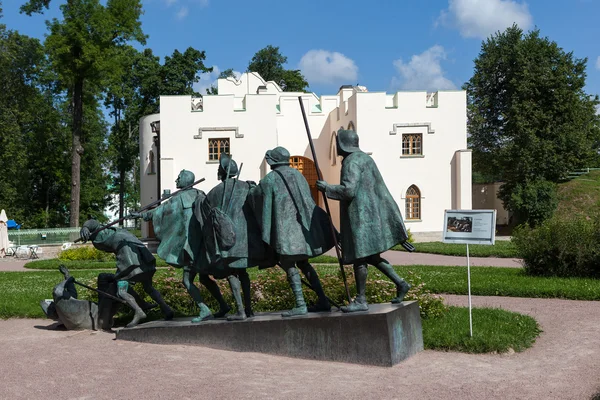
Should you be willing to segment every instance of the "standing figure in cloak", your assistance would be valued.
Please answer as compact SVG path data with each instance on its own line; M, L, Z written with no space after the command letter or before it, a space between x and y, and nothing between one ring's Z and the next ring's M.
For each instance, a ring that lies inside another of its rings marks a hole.
M301 279L297 267L301 270L318 296L318 303L310 311L330 311L330 304L323 291L321 283L316 272L308 260L326 252L334 246L329 219L325 211L316 205L306 180L300 172L290 166L288 149L277 147L266 152L265 158L272 170L249 192L255 215L259 222L263 241L269 245L277 255L281 268L285 270L287 278L295 297L295 306L292 310L282 313L284 317L303 315L308 312L301 286Z
M211 190L202 203L197 203L195 213L203 222L203 231L206 254L205 262L200 263L201 276L211 275L218 279L227 278L229 282L237 307L237 313L228 317L228 320L242 320L254 316L251 306L250 279L246 269L263 263L265 255L265 246L261 239L260 229L247 200L249 190L257 184L240 180L235 178L239 170L236 162L227 154L222 154L219 161L218 178L222 182Z
M188 292L200 309L200 315L210 314L210 310L204 302L200 292L194 282L197 272L194 266L195 260L199 255L202 248L201 226L193 216L194 204L202 202L206 196L204 192L191 187L185 190L180 191L156 208L146 212L140 213L135 212L130 214L130 218L141 218L145 221L152 221L155 234L160 243L156 253L170 265L179 268L183 268L183 283ZM190 171L182 169L175 182L178 189L186 187L194 183L195 175Z
M3 259L5 257L9 248L8 231L7 223L8 219L6 213L3 208L0 213L0 255Z
M152 286L152 279L156 271L156 260L152 254L137 237L125 229L111 227L101 230L102 226L96 219L90 219L84 223L80 233L81 239L85 242L91 240L95 248L102 251L116 254L117 271L113 279L117 282L117 295L124 300L135 312L134 318L126 327L136 326L146 315L128 290L130 284L141 283L145 292L158 304L166 320L171 320L174 315L173 311L166 303L159 292Z
M397 295L391 302L400 304L411 286L394 271L393 267L379 255L394 246L408 241L408 235L398 206L388 190L373 158L359 149L359 138L356 132L351 130L339 130L336 138L338 155L342 156L341 183L333 186L323 181L317 181L317 188L326 194L328 198L340 201L341 245L344 264L353 264L357 290L357 298L349 305L341 309L345 312L364 311L368 310L365 294L368 264L373 265L390 279L397 287Z

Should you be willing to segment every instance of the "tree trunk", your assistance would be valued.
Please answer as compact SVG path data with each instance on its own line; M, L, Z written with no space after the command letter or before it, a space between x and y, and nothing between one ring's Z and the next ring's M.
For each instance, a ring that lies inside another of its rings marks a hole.
M73 93L73 120L72 163L72 186L71 193L70 216L70 227L79 227L81 181L80 177L81 167L81 156L84 150L81 144L83 109L83 85L84 83L82 78L78 78L75 82Z
M123 167L123 163L121 162L119 166L119 219L122 219L124 216L124 204L125 184L125 180L126 172ZM120 224L121 228L125 224L123 220Z

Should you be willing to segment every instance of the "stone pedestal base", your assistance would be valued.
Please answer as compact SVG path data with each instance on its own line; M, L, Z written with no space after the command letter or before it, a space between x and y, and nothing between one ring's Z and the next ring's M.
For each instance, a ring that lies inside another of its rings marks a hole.
M386 304L370 304L369 311L346 314L341 312L315 313L293 318L282 318L280 313L258 313L255 318L239 321L213 320L195 324L191 323L191 318L178 319L171 321L154 321L138 325L137 327L120 329L115 336L119 340L123 340L159 344L196 345L219 349L244 352L257 352L292 357L382 366L392 366L424 349L423 348L422 327L417 301L408 301L398 305Z

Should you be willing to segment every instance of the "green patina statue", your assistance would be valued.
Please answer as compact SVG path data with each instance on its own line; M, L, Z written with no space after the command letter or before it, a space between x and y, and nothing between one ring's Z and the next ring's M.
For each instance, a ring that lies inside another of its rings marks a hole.
M205 251L204 256L198 259L197 267L202 275L211 275L219 280L227 277L237 306L237 313L228 317L228 320L241 320L254 316L251 306L250 279L246 270L247 268L265 264L265 246L261 239L260 232L257 222L247 201L248 194L252 186L257 186L252 182L247 182L235 178L239 171L237 164L229 155L223 154L220 158L218 170L218 177L222 182L212 189L207 195L205 201L196 204L195 214L202 227Z
M117 271L113 278L117 283L118 289L117 293L135 312L134 318L126 327L132 327L137 325L146 315L129 292L128 294L129 284L142 283L144 290L159 306L166 320L173 319L173 311L165 302L160 293L152 286L152 279L156 269L156 260L152 254L136 236L124 229L112 227L101 230L102 226L97 220L91 219L85 222L80 232L81 239L85 242L91 240L95 248L105 252L115 253L117 263Z
M260 181L259 185L251 189L250 198L255 215L259 222L263 241L269 245L277 255L281 266L285 271L295 297L296 308L281 314L285 317L306 314L308 311L301 288L301 279L296 266L304 273L313 289L317 293L319 301L310 311L330 311L330 304L322 289L321 283L314 268L308 263L309 258L321 255L334 246L329 219L325 211L316 205L312 197L307 181L301 173L289 165L290 154L284 147L277 147L266 152L266 160L272 170Z
M393 281L397 288L397 295L391 303L400 303L410 288L409 284L397 275L393 268L380 254L396 245L407 241L408 235L398 206L391 195L373 159L359 148L359 138L356 132L349 130L339 130L337 136L337 146L338 154L343 157L341 173L341 184L332 186L323 181L317 181L317 188L326 194L328 198L340 201L341 245L344 263L353 263L358 296L349 306L341 308L343 312L363 311L368 310L365 294L367 274L367 264L373 265Z
M146 212L129 214L131 218L142 218L146 221L152 221L155 234L160 243L156 253L170 265L179 268L183 268L183 283L191 297L200 309L200 315L203 319L207 315L212 315L204 301L198 288L194 283L195 278L198 272L195 267L195 261L202 250L202 239L201 226L193 216L194 204L202 202L206 196L204 192L191 187L185 190L180 190L169 199L156 208ZM184 169L179 174L175 182L178 189L184 188L194 183L195 177L192 172ZM200 275L200 280L212 293L216 290L219 294L215 297L222 297L216 283L206 276ZM228 308L227 304L223 300L223 304ZM227 309L224 314L230 311Z

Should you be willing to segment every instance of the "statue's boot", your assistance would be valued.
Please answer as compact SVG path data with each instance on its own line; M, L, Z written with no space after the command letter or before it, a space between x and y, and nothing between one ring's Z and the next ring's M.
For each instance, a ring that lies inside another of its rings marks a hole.
M310 263L306 262L299 265L302 271L308 280L311 286L313 291L317 294L318 298L318 303L314 305L308 307L308 312L331 312L331 306L329 301L323 290L322 285L318 276L318 275Z
M251 318L255 316L252 309L251 294L251 288L250 279L248 274L246 270L242 270L239 274L239 279L241 284L245 309L245 313L247 318Z
M301 279L299 274L296 268L292 267L287 270L287 276L295 298L296 307L289 311L282 313L282 317L291 317L295 316L304 315L308 312L304 298L301 285Z
M130 323L126 325L126 328L130 328L136 326L141 320L146 318L146 315L135 301L134 297L128 293L124 287L119 287L118 292L118 296L124 300L135 312L134 317Z
M399 276L390 264L384 259L380 258L380 261L374 266L387 277L396 285L397 295L395 298L391 300L391 303L396 304L401 303L411 287L405 280L399 277Z
M356 283L357 295L354 301L347 306L342 306L341 308L342 312L349 313L349 312L366 311L368 310L368 305L366 301L366 283L368 271L367 270L367 266L363 264L364 265L354 265L354 272Z
M210 310L206 304L201 302L202 303L198 303L199 309L200 307L200 312L198 317L192 319L191 323L197 323L208 320L213 319L214 319L214 317L211 310Z
M149 303L144 300L133 288L133 287L129 286L127 292L134 297L135 300L138 305L140 305L140 308L144 311L150 310L155 308L159 306L158 305L157 303Z
M212 315L216 318L220 318L224 316L231 311L231 307L226 303L216 282L207 275L200 275L200 281L206 288L212 296L216 299L219 304L219 311Z
M227 319L229 321L240 320L244 320L247 318L245 312L242 300L241 285L240 281L235 275L231 275L226 279L228 279L236 305L237 309L237 313L233 315L228 316Z
M151 282L144 282L144 289L149 296L159 305L162 313L164 317L164 320L172 320L174 316L174 312L166 303L159 292L152 285L151 287Z

